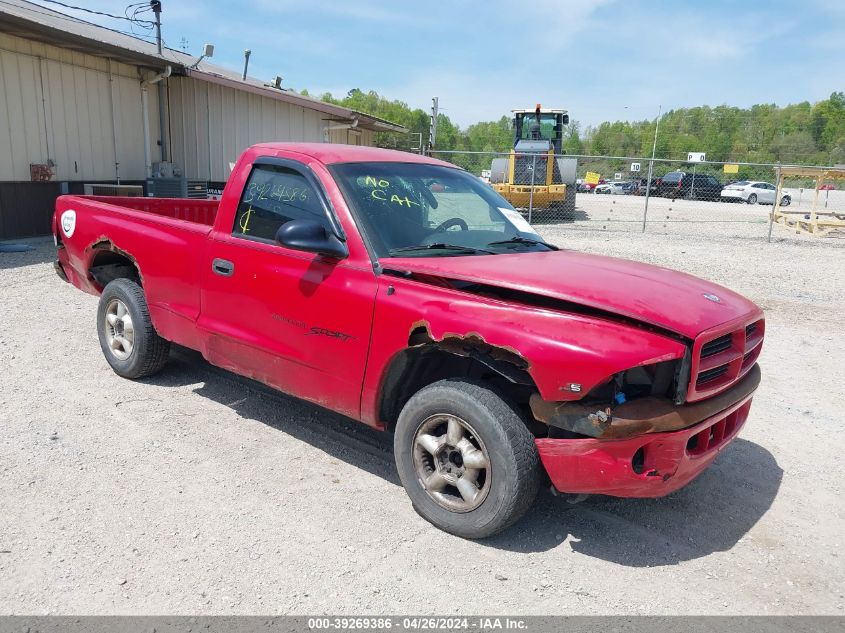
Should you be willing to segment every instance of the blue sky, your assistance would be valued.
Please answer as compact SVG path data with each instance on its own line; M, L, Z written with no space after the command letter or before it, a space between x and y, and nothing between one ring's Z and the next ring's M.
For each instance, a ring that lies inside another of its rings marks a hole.
M322 2L318 0L239 0L233 1L163 0L163 36L169 47L178 48L185 37L189 51L198 55L205 41L215 44L214 62L237 70L243 66L243 49L251 48L250 75L267 80L281 74L285 86L341 95L353 88L371 90L427 110L432 95L438 95L442 111L460 125L499 118L513 108L542 105L569 109L572 118L586 125L608 120L654 118L659 104L666 109L698 105L814 102L828 97L832 91L845 89L842 45L845 40L845 0L690 1L542 0L463 0L414 2L365 0ZM122 15L126 0L65 0L70 3ZM118 22L65 9L39 0L41 4L103 24L127 28Z

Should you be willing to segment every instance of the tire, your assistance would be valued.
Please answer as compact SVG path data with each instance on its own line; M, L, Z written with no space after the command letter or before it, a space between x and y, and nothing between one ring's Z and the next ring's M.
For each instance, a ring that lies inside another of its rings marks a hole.
M791 203L791 197L789 196L784 196L781 198L780 205L781 207L785 207L790 205Z
M557 219L566 220L574 220L576 207L576 190L574 186L567 185L565 197L564 199L557 208Z
M757 196L758 195L751 193L747 199L747 203L752 205L757 203Z
M169 355L170 343L158 335L153 326L143 290L136 282L129 279L121 278L108 283L101 294L97 314L97 328L100 345L107 362L118 375L125 378L136 379L152 375L159 371L166 363Z
M532 505L541 483L541 467L533 437L513 404L482 384L462 379L446 379L421 389L406 404L399 417L394 434L394 453L399 476L415 510L426 520L446 532L468 539L481 539L500 532L518 520ZM452 432L453 424L460 427L460 435ZM469 463L486 465L473 468Z

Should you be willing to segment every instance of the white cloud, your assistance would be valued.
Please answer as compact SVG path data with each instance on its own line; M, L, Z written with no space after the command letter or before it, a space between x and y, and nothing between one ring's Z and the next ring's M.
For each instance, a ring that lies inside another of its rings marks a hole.
M358 86L427 110L433 95L439 96L444 113L461 125L498 118L513 108L537 104L569 109L573 118L587 124L615 118L652 119L660 103L667 109L690 105L727 103L739 105L773 101L784 103L823 98L843 84L841 69L828 63L841 48L845 0L803 0L798 13L784 0L770 5L736 4L727 9L699 3L636 3L608 0L489 0L482 3L463 0L430 0L425 4L389 0L248 0L235 5L197 0L167 0L163 12L165 40L173 47L184 34L195 52L206 40L217 44L214 62L233 68L243 67L243 48L252 48L251 74L268 78L280 73L289 85L319 93L318 86L329 86L337 97ZM118 13L113 1L90 0L85 6ZM771 81L730 83L730 77L769 76Z
M484 10L497 16L513 39L511 45L521 50L550 51L559 51L573 45L575 36L606 19L611 21L614 15L608 11L617 0L532 0L528 2L521 0L502 0L498 2L488 2Z
M382 22L391 22L409 19L409 14L399 8L400 3L358 2L336 2L314 1L305 3L300 0L250 0L250 2L257 10L270 13L312 12L353 19L359 21ZM418 11L418 6L413 8Z

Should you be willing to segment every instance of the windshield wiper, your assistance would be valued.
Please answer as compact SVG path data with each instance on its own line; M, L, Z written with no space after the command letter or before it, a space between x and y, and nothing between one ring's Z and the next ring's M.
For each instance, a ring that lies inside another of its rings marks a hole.
M520 236L516 236L505 240L494 241L487 244L489 246L513 244L536 244L544 246L552 250L559 250L558 247L541 240L536 240Z
M479 253L494 254L492 251L480 248L442 243L439 242L427 245L418 245L392 249L389 251L390 255L394 255L398 253L411 252L416 251L433 249L448 250L470 254Z

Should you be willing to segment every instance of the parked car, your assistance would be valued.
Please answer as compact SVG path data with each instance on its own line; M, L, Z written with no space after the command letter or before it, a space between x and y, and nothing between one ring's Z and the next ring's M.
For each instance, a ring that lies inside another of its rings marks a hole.
M607 183L607 179L600 179L598 183L589 183L585 181L577 182L577 192L586 193L592 193L597 186Z
M630 194L644 196L648 187L648 179L644 177L631 181L631 187ZM651 195L656 195L657 180L656 178L652 178L651 185Z
M761 375L757 363L766 330L763 312L754 303L722 286L682 273L627 260L560 249L545 242L509 203L470 173L437 159L395 151L333 144L269 143L247 148L234 167L220 200L60 196L53 219L57 275L99 299L95 325L105 360L120 377L139 379L163 369L172 343L199 351L209 362L393 434L394 456L400 479L416 512L436 526L464 538L483 538L507 528L529 509L546 477L559 492L659 498L689 483L715 459L743 428ZM65 351L66 381L93 370L70 349ZM261 473L272 489L273 471ZM378 491L371 491L370 503L378 504Z
M593 191L596 194L604 194L623 195L627 193L626 187L630 184L624 181L611 181L597 185Z
M685 174L685 172L677 171L673 171L667 173L661 177L656 179L656 192L658 196L664 197L668 197L679 190L681 181Z
M660 196L672 198L688 198L692 199L718 201L722 190L722 185L714 176L706 174L695 174L678 171L674 171L666 174L657 181L657 192Z
M731 201L743 201L749 204L774 204L776 192L776 186L770 183L759 181L739 181L735 183L724 187L720 195L722 200ZM781 192L781 206L790 206L792 195L791 191L784 188Z
M720 197L723 201L730 202L737 202L746 201L743 195L744 189L751 182L746 180L741 180L739 181L729 181L723 185L723 188Z
M824 191L834 190L837 188L832 184L827 183L829 184L824 184L820 186L819 185L819 190Z

